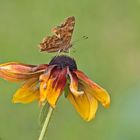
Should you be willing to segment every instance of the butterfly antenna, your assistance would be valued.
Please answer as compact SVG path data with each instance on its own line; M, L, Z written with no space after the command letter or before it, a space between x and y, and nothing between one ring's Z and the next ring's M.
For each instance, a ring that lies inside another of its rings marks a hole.
M89 38L86 36L82 36L81 38L74 41L73 41L72 45L73 45L81 40L84 40Z

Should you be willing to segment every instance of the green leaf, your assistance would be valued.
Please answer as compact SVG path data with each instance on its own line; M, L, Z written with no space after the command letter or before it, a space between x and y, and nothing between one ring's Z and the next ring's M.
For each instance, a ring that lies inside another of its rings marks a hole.
M51 106L47 103L49 102L44 102L41 107L39 118L39 123L41 127L43 125L46 118L49 110L49 106Z

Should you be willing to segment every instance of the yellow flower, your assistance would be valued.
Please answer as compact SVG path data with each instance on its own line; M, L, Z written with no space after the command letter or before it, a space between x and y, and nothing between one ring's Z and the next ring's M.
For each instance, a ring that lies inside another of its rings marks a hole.
M40 104L46 101L54 108L58 99L64 90L66 98L70 100L70 101L74 106L84 120L89 121L93 118L94 118L98 107L98 100L104 107L108 107L110 103L110 97L106 90L105 90L101 87L89 79L84 73L77 69L77 66L75 60L67 56L61 55L62 56L57 56L53 58L49 64L34 65L20 64L22 63L13 62L0 65L0 77L6 80L13 82L23 82L23 84L21 88L17 90L17 91L13 97L13 102L16 103L29 103L35 100L38 100Z

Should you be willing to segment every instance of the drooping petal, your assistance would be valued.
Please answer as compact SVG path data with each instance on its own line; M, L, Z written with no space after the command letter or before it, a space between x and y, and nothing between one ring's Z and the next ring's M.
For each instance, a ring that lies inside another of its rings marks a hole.
M78 91L78 79L76 75L74 73L70 72L69 68L67 68L68 74L70 78L70 87L69 85L70 90L72 93L73 94L76 96L78 96L84 93L83 91Z
M83 94L79 96L74 96L70 91L67 97L74 106L77 111L81 116L84 120L89 121L94 118L98 107L98 103L96 99L90 94L89 93L84 91L84 94Z
M78 70L74 71L74 72L77 76L80 81L83 85L86 91L94 96L97 100L101 102L104 107L109 107L110 103L110 97L106 90L101 87L97 84L89 79L84 73Z
M42 73L44 72L47 67L48 66L44 64L40 65L30 65L14 62L10 62L12 63L8 63L2 64L0 66L0 77L4 79L12 82L16 82L23 81L27 79L29 79L33 77L37 77Z
M38 80L37 78L34 78L27 80L20 89L17 90L13 97L13 103L29 103L35 100L39 99L39 88L37 84L38 84Z
M53 70L55 66L49 66L47 70L44 74L40 75L39 79L40 81L40 102L44 101L46 98L46 89L48 85L48 83L47 83L51 75L52 71ZM49 87L48 86L48 88L49 88Z
M55 107L55 105L59 96L60 96L63 90L66 83L66 76L67 70L65 69L59 70L61 69L56 69L54 68L51 73L52 74L45 73L47 74L42 75L42 77L40 85L40 95L41 93L40 100L41 102L45 100L46 98L48 102L52 107Z

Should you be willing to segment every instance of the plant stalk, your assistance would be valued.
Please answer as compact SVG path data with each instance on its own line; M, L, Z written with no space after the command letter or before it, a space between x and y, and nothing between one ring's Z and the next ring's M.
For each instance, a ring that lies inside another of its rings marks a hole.
M53 111L53 109L50 105L48 113L42 128L40 135L38 140L43 140L45 136L47 130L48 124L49 126L50 118L51 118Z

